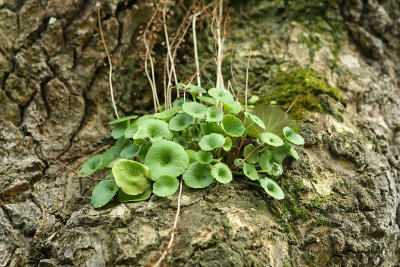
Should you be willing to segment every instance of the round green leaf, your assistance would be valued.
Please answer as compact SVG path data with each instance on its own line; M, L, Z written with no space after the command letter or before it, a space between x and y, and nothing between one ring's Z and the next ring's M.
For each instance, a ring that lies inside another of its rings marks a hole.
M241 106L240 102L237 101L233 102L223 102L224 110L226 113L237 114L242 110L242 106Z
M103 160L103 159L102 155L97 155L93 157L92 157L86 161L78 168L77 173L77 177L81 177L90 175L92 174L101 167Z
M184 91L187 90L188 86L186 84L182 83L178 83L177 85L177 89Z
M164 121L156 119L148 119L143 122L139 125L138 130L133 137L135 139L143 139L148 138L152 141L158 141L164 138L164 139L171 140L172 138L172 134L169 129L168 127L168 123Z
M138 145L132 142L132 143L123 149L120 154L121 158L128 159L128 158L132 158L138 155L140 151L141 147Z
M274 148L273 152L272 150L272 155L274 159L274 161L278 163L282 163L285 158L286 158L289 153L291 146L292 145L284 143L282 146Z
M153 114L149 115L145 115L140 117L133 122L130 124L134 126L138 126L140 125L145 121L149 119L153 119L155 118Z
M195 157L198 162L202 164L207 164L211 163L213 159L213 155L209 152L201 150L200 150L195 153Z
M207 92L204 88L201 87L190 83L191 84L186 85L182 83L178 83L177 87L178 87L179 90L187 91L192 94L204 93L208 93Z
M140 162L144 163L145 158L149 149L152 145L152 143L148 141L145 141L145 143L141 145L141 147L140 151L138 155L138 158Z
M265 152L260 156L258 161L261 168L263 170L267 171L272 170L272 167L274 162L272 153L268 152Z
M285 127L283 130L283 132L285 136L286 139L294 144L299 145L304 145L304 141L303 137L296 133L293 129L289 127Z
M275 162L274 161L271 173L271 175L275 177L279 177L283 172L283 170L282 165Z
M180 113L174 117L169 121L169 129L173 130L174 131L181 131L185 129L191 124L192 124L194 120L193 117L188 114L184 113Z
M117 139L123 136L124 136L125 132L130 125L129 121L127 120L125 121L124 121L117 123L113 130L112 130L111 134L114 139Z
M116 120L114 120L108 123L108 124L112 125L110 124L114 124L125 121L129 121L129 120L138 118L138 116L136 115L130 115L132 116L128 116L120 118Z
M197 99L209 104L214 105L216 104L216 100L210 97L204 96L198 96Z
M192 150L186 150L186 152L189 158L189 162L190 164L196 161L196 151Z
M226 164L222 163L218 163L214 165L211 170L211 175L219 182L224 184L228 183L232 181L232 173L228 166Z
M212 122L208 122L210 123L203 124L201 127L201 131L203 135L207 135L213 133L215 133L222 134L223 132L222 128L217 124Z
M180 109L180 107L173 107L169 109L161 112L159 113L155 113L154 116L155 118L169 121Z
M234 100L234 99L233 95L229 92L221 88L213 88L208 91L208 94L214 98L215 99L222 102L233 102Z
M263 129L266 129L265 125L261 119L257 116L248 112L244 112L245 116L250 120L255 123L260 127Z
M185 102L185 100L183 99L178 99L174 100L172 104L173 104L173 107L182 107L182 106ZM188 101L187 99L186 102Z
M203 88L199 86L193 84L189 84L188 87L189 87L189 91L188 92L193 94L206 93L208 92Z
M211 184L214 179L214 178L211 174L211 170L198 162L193 162L195 163L190 164L188 168L183 175L183 179L185 183L188 187L195 188L202 188L206 187Z
M130 195L137 195L143 193L146 189L150 187L150 184L147 179L148 174L149 170L148 167L137 162L125 159L120 159L113 165L112 171L115 181L120 188L126 193Z
M223 148L225 151L229 151L232 147L232 139L230 137L226 137L225 140L225 144L224 142Z
M166 175L159 177L153 185L153 193L158 196L163 197L165 197L173 195L177 190L179 186L179 182L177 178Z
M232 115L225 115L222 121L222 127L227 134L233 137L239 137L243 135L245 131L245 129L241 120Z
M118 200L121 202L134 202L146 200L151 196L152 189L151 188L151 187L147 189L147 190L140 194L136 195L131 195L127 194L120 189L118 192Z
M218 110L213 107L209 107L207 111L207 116L206 121L213 122L217 122L222 120L223 118L223 113L219 110Z
M121 145L117 145L113 146L106 151L102 154L103 158L103 160L101 166L102 167L108 168L112 168L113 164L119 159L120 159L120 154L123 147L122 143Z
M103 180L105 181L100 181L94 188L92 192L91 203L95 208L99 208L105 205L114 197L118 190L118 186L114 180Z
M183 111L195 118L201 119L205 117L207 113L207 106L204 105L199 103L193 102L188 102L190 103L185 103L182 105Z
M260 120L264 123L265 129L256 124L251 125L247 130L247 135L256 138L260 139L260 134L265 132L269 132L273 133L277 135L281 135L283 128L287 126L294 125L290 120L285 110L284 111L281 107L267 104L258 104L250 113L257 116Z
M183 147L185 149L189 148L188 147L188 141L183 137L179 136L175 136L173 139L173 141L177 143Z
M280 200L284 199L284 194L282 190L279 186L278 184L277 184L272 180L268 178L263 178L265 179L261 179L260 182L261 185L268 194L274 198Z
M132 138L137 131L138 130L138 126L136 125L131 124L126 130L124 134L124 137L130 139L128 138Z
M258 180L259 178L259 176L256 169L253 164L247 163L245 163L243 167L243 171L246 176L250 179L253 180Z
M258 151L254 151L247 159L246 162L251 163L257 163L259 159L259 156ZM253 144L248 144L244 149L243 156L246 157L252 152L255 148Z
M220 134L212 133L213 134L206 135L202 137L199 143L199 145L202 150L209 151L223 146L225 142L225 138L221 135Z
M289 155L296 159L297 161L299 158L299 156L297 152L293 146L291 146L289 153Z
M283 145L284 143L282 139L278 136L272 133L268 132L266 133L262 133L261 136L261 140L266 143L272 146L278 147Z
M234 161L234 165L236 166L240 164L244 159L242 158L236 158ZM242 168L243 167L243 163L242 165L238 168Z
M186 152L182 146L172 141L167 141L163 140L152 145L148 151L145 160L145 165L150 168L150 179L155 180L162 176L167 175L174 177L181 175L189 165L189 158Z
M254 104L260 99L259 96L255 95L251 96L248 100L249 104Z

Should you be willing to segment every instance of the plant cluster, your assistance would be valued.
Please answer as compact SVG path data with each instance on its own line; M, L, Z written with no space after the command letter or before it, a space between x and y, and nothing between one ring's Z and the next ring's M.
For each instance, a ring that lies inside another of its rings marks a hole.
M271 196L276 199L284 199L284 193L276 181L283 172L282 163L288 155L298 160L299 156L293 145L304 145L304 140L298 133L297 125L290 121L285 111L278 106L265 104L243 105L228 91L220 88L213 88L208 91L201 87L191 84L177 84L184 97L174 101L172 107L164 107L162 112L139 117L135 115L121 118L109 123L116 125L111 134L117 141L115 145L103 153L92 157L81 165L78 170L78 177L88 176L99 170L111 170L105 180L99 182L93 189L91 203L96 208L104 206L117 195L120 202L148 200L152 193L161 197L171 196L178 190L181 178L189 188L204 188L216 181L223 184L231 182L233 178L243 177L242 181L261 187Z

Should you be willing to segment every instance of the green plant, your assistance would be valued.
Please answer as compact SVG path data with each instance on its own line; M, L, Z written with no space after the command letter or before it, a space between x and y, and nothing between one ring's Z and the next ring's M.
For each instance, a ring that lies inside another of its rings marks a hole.
M175 101L173 107L151 115L124 117L109 123L116 125L111 135L117 140L115 145L102 154L94 156L80 166L79 177L90 175L99 170L110 170L108 179L98 183L92 193L92 205L96 208L104 206L117 194L120 202L146 200L152 193L161 197L171 196L178 190L180 178L190 188L203 188L211 185L215 181L221 183L230 183L234 178L263 188L267 194L276 199L284 199L284 194L277 182L283 171L282 162L288 156L299 158L293 145L304 145L304 140L297 132L297 126L289 120L285 111L278 106L263 104L256 105L251 111L236 101L231 93L219 88L213 88L207 91L199 86L179 84L180 90L184 93L190 92L191 97L187 97L182 101ZM232 109L227 107L236 106L241 107ZM208 99L207 103L200 99Z
M289 155L298 160L299 156L293 145L301 145L305 142L298 132L298 126L289 120L287 113L279 106L262 104L253 106L260 98L254 95L248 99L248 76L251 54L250 50L247 64L245 90L238 88L237 94L228 80L226 91L222 70L223 56L223 46L227 24L223 17L223 0L214 0L206 6L195 0L190 8L194 14L185 17L174 38L170 40L166 23L168 1L159 1L143 32L143 41L145 49L144 62L144 69L152 91L154 110L152 115L119 117L113 95L112 78L112 62L102 33L99 5L98 10L98 20L102 40L109 64L109 77L110 93L116 119L109 124L116 124L110 136L117 140L115 145L100 155L96 155L81 165L77 172L79 177L89 176L99 170L109 172L106 179L98 183L93 190L91 202L95 208L103 207L117 195L120 202L141 201L148 199L152 193L160 197L168 197L178 191L176 215L168 237L159 256L150 260L157 267L171 251L181 207L182 184L192 188L203 188L211 185L214 181L225 184L235 179L264 189L267 194L276 199L284 199L284 194L277 182L283 171L282 161ZM213 7L212 20L209 24L216 46L216 85L208 90L201 87L201 75L204 65L200 67L197 47L196 26L196 18L204 12ZM188 19L192 22L193 38L196 72L187 84L179 83L175 66L176 54L178 47L184 39L187 28L180 34ZM156 74L152 50L154 31L162 28L165 34L166 58L164 78L164 104L160 105L157 89ZM240 91L244 92L244 105L238 102ZM176 89L176 101L172 100L173 89ZM191 83L197 76L197 86ZM162 25L156 25L162 19ZM233 82L237 85L232 73Z

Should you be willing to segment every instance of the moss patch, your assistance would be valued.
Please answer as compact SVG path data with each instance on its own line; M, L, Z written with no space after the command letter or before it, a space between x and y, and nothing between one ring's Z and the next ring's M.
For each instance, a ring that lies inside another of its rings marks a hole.
M282 186L285 193L285 199L281 201L282 209L283 213L280 220L280 224L286 232L293 232L294 228L292 225L295 221L300 220L305 221L310 219L310 213L308 209L301 204L301 195L308 192L309 190L300 180L292 178L288 179L284 179Z
M313 190L310 189L303 184L301 180L294 178L285 178L282 182L282 186L285 193L285 199L280 202L279 203L282 213L279 222L285 232L293 232L296 228L298 221L306 222L307 221L311 221L317 227L331 227L331 222L319 213L319 209L326 203L336 197L335 194L324 196L315 195L311 200L304 200L303 196Z
M288 109L298 95L299 96L295 104L290 111L291 118L298 121L302 120L307 111L323 112L324 110L318 99L318 95L325 94L329 95L337 101L341 99L341 94L340 90L327 84L323 75L316 72L310 69L295 68L285 72L281 72L277 73L274 79L274 89L271 95L264 100L269 101L275 101L286 109Z

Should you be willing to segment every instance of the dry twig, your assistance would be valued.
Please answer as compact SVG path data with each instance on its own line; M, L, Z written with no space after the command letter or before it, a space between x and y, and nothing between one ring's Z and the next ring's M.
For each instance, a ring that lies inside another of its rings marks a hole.
M109 82L111 98L115 114L118 119L119 119L119 117L116 106L114 98L112 80L112 70L113 68L111 58L107 47L105 41L102 29L100 14L100 6L96 6L98 7L97 9L98 21L101 39L102 39L102 43L104 47L107 57L109 64Z

